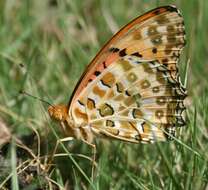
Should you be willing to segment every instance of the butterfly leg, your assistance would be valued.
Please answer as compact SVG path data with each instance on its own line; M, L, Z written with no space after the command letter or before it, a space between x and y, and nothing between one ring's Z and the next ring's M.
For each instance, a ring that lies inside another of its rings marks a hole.
M52 164L52 162L56 153L58 147L60 143L67 142L67 141L71 141L75 138L71 137L65 137L67 138L58 139L56 142L56 144L52 154L50 157L50 159L48 163L49 163L48 166L49 166L47 170L49 171Z

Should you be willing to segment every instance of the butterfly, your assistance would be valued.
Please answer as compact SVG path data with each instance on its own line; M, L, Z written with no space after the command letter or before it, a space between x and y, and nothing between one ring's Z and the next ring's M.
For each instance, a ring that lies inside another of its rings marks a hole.
M68 105L55 105L48 108L49 115L54 119L60 122L66 136L73 137L91 143L95 137L106 137L134 143L149 143L169 140L175 133L176 127L185 125L184 113L185 107L183 102L187 94L186 90L181 83L177 65L181 51L185 45L185 32L184 21L178 9L173 6L163 6L152 10L141 16L135 19L125 26L110 39L99 52L87 67L76 86Z

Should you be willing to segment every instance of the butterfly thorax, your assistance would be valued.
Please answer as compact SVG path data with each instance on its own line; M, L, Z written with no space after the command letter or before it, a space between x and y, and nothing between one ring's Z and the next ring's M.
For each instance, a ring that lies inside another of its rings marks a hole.
M68 136L74 137L74 138L83 140L88 142L91 143L93 139L93 135L88 125L83 123L81 124L76 124L68 112L68 107L64 105L54 105L56 106L51 106L48 108L48 112L51 118L61 123L62 130L65 135Z

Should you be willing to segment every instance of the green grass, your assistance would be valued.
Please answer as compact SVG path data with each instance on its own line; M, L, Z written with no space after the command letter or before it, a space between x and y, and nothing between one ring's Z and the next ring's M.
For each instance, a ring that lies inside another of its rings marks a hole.
M4 168L0 174L0 188L32 190L37 188L48 189L55 189L55 183L61 190L66 182L73 189L152 189L156 190L161 189L206 189L208 185L208 116L208 47L207 43L208 37L208 1L204 0L151 1L143 0L90 0L82 1L58 0L56 5L49 4L49 0L21 1L8 0L0 2L0 118L4 120L14 136L20 139L35 155L40 157L41 165L37 162L30 163L34 158L21 148L16 146L12 143L4 146L0 153L0 167ZM40 167L44 164L44 156L52 154L57 138L62 137L59 132L57 124L51 121L47 113L47 106L41 102L19 94L19 90L23 89L54 104L59 103L67 103L77 81L87 65L106 41L121 27L137 16L155 7L174 3L180 9L185 20L187 39L187 44L180 59L180 68L183 81L187 82L188 95L186 99L187 109L187 126L178 131L179 135L175 140L169 143L160 143L152 145L138 145L100 139L96 139L97 151L96 159L97 163L97 176L93 182L90 178L92 164L88 159L92 154L91 148L79 141L73 141L68 144L64 143L65 147L60 146L59 153L65 154L55 158L56 165L51 173L44 173L44 169Z

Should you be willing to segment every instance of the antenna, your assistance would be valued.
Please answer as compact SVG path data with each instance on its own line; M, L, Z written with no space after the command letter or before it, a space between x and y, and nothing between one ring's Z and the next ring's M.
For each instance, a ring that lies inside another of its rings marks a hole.
M38 97L34 96L31 94L23 90L20 90L19 93L22 94L26 95L38 100L51 106L54 106L52 104L45 100Z

